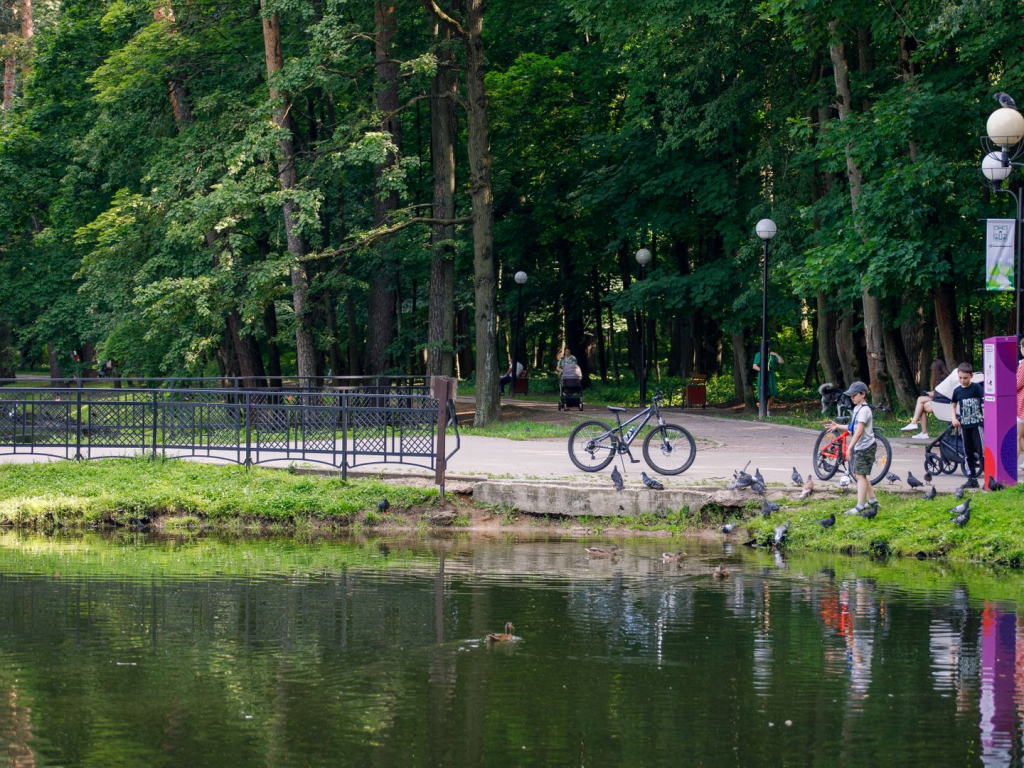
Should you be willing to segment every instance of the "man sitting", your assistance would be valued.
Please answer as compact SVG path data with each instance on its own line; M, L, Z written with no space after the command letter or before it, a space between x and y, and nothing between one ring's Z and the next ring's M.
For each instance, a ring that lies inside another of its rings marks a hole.
M505 387L511 383L512 379L512 363L510 362L508 369L505 375L500 378L499 384L501 396L505 394ZM521 380L525 378L525 368L521 362L516 362L517 378Z

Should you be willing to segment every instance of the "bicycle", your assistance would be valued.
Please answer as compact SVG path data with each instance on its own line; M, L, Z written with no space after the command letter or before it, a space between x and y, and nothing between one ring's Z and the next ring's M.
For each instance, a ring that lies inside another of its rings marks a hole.
M679 425L665 423L658 406L663 394L659 389L651 398L651 405L623 423L620 415L627 409L608 405L608 410L616 415L616 427L599 420L588 420L578 425L570 435L568 446L570 458L576 467L586 472L596 472L608 466L616 455L627 454L632 463L640 463L632 455L629 447L653 416L659 425L650 431L643 442L643 456L650 467L660 474L669 475L680 474L690 467L696 455L696 444L689 432ZM639 421L636 426L629 426Z
M845 429L837 430L826 426L819 435L813 450L813 468L816 476L822 480L830 480L842 467L848 475L852 474L853 456L847 462L846 455L847 440L851 434ZM870 485L877 485L889 472L892 460L891 446L886 438L876 428L875 437L877 446L875 461L872 469L877 471L869 477Z

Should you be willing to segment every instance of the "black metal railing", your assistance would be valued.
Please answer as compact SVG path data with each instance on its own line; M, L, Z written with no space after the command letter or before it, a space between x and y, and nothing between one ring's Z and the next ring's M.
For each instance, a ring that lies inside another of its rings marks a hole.
M295 385L272 388L214 387L222 380L200 379L148 380L117 388L90 380L74 380L74 385L48 380L0 382L0 455L35 456L82 460L145 454L178 458L199 457L253 465L281 462L314 462L340 468L344 478L350 468L371 464L401 463L432 469L443 490L446 463L461 445L456 424L454 448L447 452L445 427L454 412L455 381L439 377L424 379L374 377L370 379L346 379L345 385L324 385L308 388Z

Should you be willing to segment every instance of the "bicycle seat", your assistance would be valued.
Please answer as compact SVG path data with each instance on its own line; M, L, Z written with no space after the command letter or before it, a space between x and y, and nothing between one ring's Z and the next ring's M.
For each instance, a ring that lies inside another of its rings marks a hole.
M616 413L625 412L626 410L625 408L612 406L607 406L607 410L611 412Z

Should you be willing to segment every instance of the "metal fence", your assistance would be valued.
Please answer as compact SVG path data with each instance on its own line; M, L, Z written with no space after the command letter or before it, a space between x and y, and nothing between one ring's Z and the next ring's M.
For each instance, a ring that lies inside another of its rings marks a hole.
M104 380L56 381L33 381L37 386L25 386L26 380L0 381L0 455L34 456L78 460L141 455L206 458L234 462L248 466L278 462L314 462L339 468L345 478L349 469L370 464L399 463L435 470L435 479L443 490L445 465L461 444L454 412L455 381L444 378L421 379L373 377L313 388L296 384L267 388L217 387L223 381L210 379L138 380L116 388ZM453 424L455 445L449 452L444 427Z

